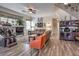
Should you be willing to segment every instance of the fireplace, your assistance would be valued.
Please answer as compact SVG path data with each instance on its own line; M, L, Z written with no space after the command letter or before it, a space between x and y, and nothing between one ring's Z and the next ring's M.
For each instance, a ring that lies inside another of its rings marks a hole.
M24 27L16 27L16 35L24 35Z

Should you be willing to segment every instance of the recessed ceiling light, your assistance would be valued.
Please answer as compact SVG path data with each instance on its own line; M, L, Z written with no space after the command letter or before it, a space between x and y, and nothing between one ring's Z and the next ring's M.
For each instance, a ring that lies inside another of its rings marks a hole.
M31 13L33 12L28 12Z
M69 3L64 3L64 5L67 5Z

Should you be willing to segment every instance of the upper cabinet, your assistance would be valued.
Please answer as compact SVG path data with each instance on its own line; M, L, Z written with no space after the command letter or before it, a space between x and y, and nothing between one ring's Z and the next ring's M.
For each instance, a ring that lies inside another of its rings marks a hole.
M68 21L60 21L60 27L67 27L65 26L72 27L78 27L79 25L79 20L70 20Z

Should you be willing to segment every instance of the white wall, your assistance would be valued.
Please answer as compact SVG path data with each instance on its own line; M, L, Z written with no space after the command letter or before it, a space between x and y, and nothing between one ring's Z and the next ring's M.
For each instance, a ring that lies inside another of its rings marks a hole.
M46 29L48 30L52 30L52 18L54 17L50 16L46 16L43 18L45 25L46 23Z

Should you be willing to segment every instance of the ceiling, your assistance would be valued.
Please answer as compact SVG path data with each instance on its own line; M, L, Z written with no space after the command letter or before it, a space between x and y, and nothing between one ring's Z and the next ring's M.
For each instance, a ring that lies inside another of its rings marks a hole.
M67 13L71 16L75 17L75 18L79 19L79 3L70 3L65 5L63 4L55 4L55 6L61 9Z
M53 3L0 3L0 6L4 7L9 9L23 14L26 15L39 16L51 16L54 12L55 11L56 11L55 7L56 8ZM22 11L27 9L24 9L28 7L31 6L38 10L36 14L31 14L27 12L24 12Z
M53 14L53 11L55 11L55 7L53 3L32 3L28 4L21 4L26 7L27 7L31 6L38 10L36 14L38 16L49 16Z

